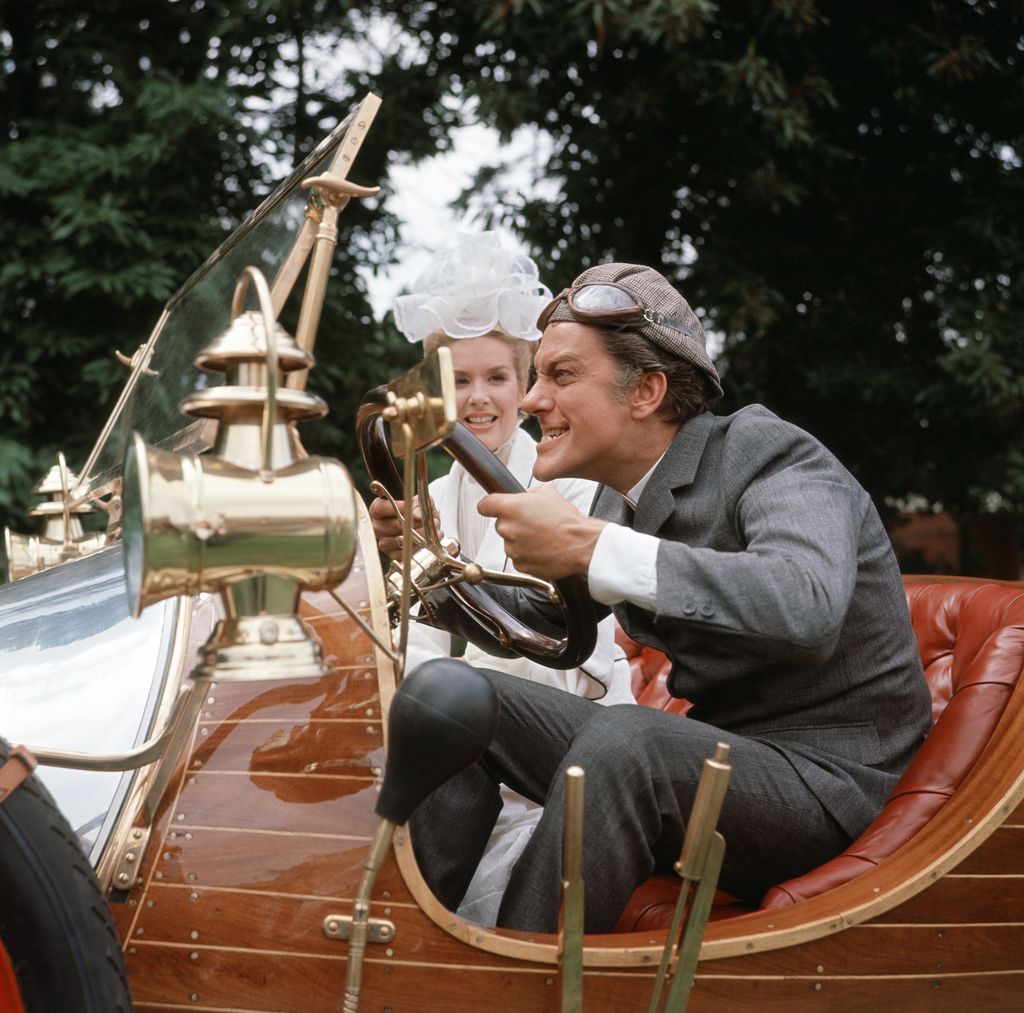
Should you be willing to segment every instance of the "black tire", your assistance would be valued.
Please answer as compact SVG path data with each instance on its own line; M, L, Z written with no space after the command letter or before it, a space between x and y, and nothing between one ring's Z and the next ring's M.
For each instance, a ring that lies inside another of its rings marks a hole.
M0 805L0 941L11 963L25 1013L130 1013L131 999L119 939L108 907L92 869L74 833L37 777L29 776ZM6 760L10 745L0 738L0 767Z

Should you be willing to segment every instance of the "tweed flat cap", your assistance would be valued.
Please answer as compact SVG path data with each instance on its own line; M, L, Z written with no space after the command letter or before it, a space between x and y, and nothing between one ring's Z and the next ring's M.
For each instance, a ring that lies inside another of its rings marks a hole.
M647 266L622 263L608 263L589 268L575 279L572 289L588 284L613 283L627 290L641 307L680 323L685 330L679 330L666 324L646 321L628 326L663 350L689 362L700 370L710 382L710 397L720 397L723 393L720 379L714 364L706 350L706 339L701 323L687 302L659 272ZM551 314L549 322L579 320L567 300L562 300Z

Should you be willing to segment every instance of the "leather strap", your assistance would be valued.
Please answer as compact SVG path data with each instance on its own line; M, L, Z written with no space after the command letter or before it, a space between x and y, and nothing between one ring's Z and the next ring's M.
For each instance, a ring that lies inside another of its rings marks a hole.
M0 804L31 774L37 765L35 757L23 746L14 746L9 752L7 760L0 769Z

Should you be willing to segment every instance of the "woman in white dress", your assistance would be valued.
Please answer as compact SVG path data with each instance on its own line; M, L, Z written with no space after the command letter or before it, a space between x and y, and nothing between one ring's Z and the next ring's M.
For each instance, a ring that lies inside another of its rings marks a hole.
M412 293L397 298L393 310L398 327L410 341L423 341L425 356L441 345L450 347L455 375L457 418L499 458L526 489L537 483L532 474L537 444L520 426L519 404L526 391L530 366L539 334L534 321L551 294L539 281L533 260L503 248L495 233L460 236L455 246L437 254L414 285ZM494 658L470 643L464 651L467 663L539 682L607 704L633 703L628 664L614 641L614 620L610 617L599 624L596 650L582 667L567 671L555 670L525 659ZM511 868L527 843L543 808L504 786L504 805L484 854L457 913L479 924L494 924ZM457 461L447 475L431 483L429 490L443 534L459 539L463 555L492 570L516 572L506 556L492 519L480 516L475 507L486 493ZM431 658L452 656L454 643L447 632L415 623L410 629L406 661L407 673ZM587 514L596 489L591 481L560 478L552 484L582 512Z

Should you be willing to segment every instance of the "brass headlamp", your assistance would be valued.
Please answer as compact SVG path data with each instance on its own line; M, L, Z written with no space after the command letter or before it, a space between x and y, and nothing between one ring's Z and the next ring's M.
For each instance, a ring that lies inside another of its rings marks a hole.
M222 596L225 614L202 650L193 679L227 681L317 676L328 673L319 644L296 614L301 591L336 587L349 572L355 552L356 506L352 482L343 465L331 459L305 456L292 423L325 415L327 406L319 397L282 385L278 374L308 368L313 360L274 320L268 286L259 270L248 266L236 286L230 327L197 356L197 367L226 373L225 385L197 390L181 402L184 413L219 421L213 448L204 455L170 453L148 445L136 433L126 454L123 472L124 497L123 536L128 597L134 614L168 596L215 592ZM261 312L241 312L249 281L258 289Z
M4 536L8 580L13 581L96 551L106 545L106 534L101 532L85 534L79 516L95 509L87 502L71 504L71 491L78 477L68 469L63 454L58 452L58 462L31 491L35 494L51 497L29 511L29 516L41 516L45 518L42 534L22 534L5 527Z

